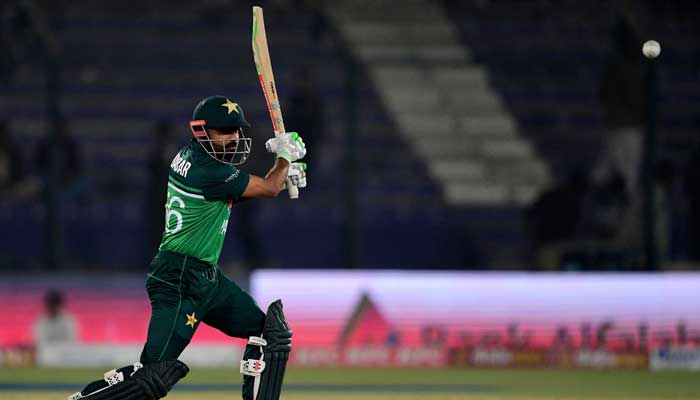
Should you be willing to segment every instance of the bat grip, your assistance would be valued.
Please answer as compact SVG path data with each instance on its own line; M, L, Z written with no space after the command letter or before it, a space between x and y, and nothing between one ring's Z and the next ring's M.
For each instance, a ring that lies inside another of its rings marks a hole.
M293 184L293 183L290 177L286 181L289 197L291 199L297 199L299 195L299 190L297 186Z

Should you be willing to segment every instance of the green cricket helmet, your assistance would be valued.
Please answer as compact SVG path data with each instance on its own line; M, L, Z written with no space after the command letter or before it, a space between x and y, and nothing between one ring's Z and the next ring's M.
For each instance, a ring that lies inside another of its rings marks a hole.
M234 165L240 165L246 161L251 150L252 138L245 138L242 128L251 126L245 119L242 108L235 102L224 96L217 95L208 97L200 101L194 109L190 126L193 136L210 156L223 163ZM208 129L215 129L220 132L226 134L238 133L238 138L231 140L230 138L214 139L210 137Z

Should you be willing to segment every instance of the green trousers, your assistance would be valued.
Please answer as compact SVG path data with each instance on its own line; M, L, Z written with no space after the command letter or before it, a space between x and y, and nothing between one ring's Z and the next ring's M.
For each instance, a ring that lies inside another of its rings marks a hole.
M250 336L260 336L264 326L265 315L250 295L221 273L217 267L185 255L161 250L151 262L146 284L152 310L147 340L139 360L144 364L177 359L189 343L197 327L202 323L212 326L229 336L246 339Z

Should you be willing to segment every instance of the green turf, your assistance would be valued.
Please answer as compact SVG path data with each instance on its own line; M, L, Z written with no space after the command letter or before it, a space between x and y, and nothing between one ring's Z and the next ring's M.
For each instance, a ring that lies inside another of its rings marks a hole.
M471 369L289 369L286 381L293 388L283 396L285 400L315 398L389 400L498 399L521 400L558 399L566 400L623 399L700 399L700 372L653 372L630 370ZM59 370L2 368L0 372L0 383L75 383L77 391L84 384L101 376L102 370ZM220 370L195 369L183 380L182 385L216 385L236 383L240 382L240 375L235 370ZM237 393L208 391L189 392L182 390L168 397L173 400L206 399L213 400L239 398ZM0 392L0 399L39 399L62 398L66 395L63 391L56 393L33 391L20 392ZM421 385L439 385L437 390L414 394L410 392ZM368 392L358 392L363 386L367 387ZM325 388L333 388L329 393L324 393Z

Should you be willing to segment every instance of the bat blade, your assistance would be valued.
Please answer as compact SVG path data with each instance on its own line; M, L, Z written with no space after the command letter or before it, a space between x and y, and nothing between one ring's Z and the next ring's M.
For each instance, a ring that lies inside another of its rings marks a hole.
M264 21L263 8L254 5L253 10L253 25L252 44L254 59L258 76L266 101L275 134L278 135L285 132L282 112L272 67Z
M284 133L285 129L283 120L281 107L273 73L264 20L263 9L258 6L253 6L253 13L252 46L254 60L259 80L261 85L268 109L273 127L274 132L276 136ZM289 196L292 200L298 198L298 187L294 185L289 177L286 182Z

